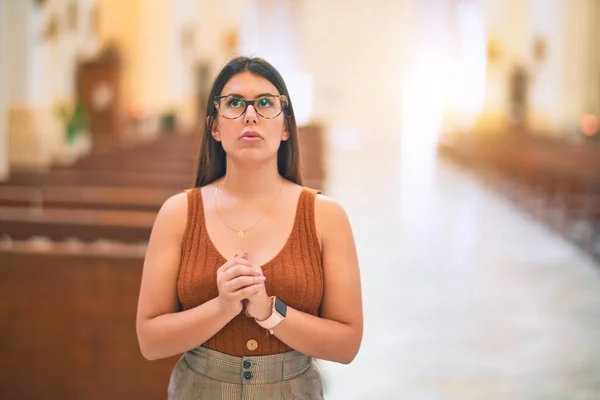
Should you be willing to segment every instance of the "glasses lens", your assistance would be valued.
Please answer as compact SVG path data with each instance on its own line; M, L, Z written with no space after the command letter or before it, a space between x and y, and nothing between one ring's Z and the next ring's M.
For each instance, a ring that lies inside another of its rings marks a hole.
M257 99L254 104L257 112L262 116L266 118L273 118L277 116L281 113L282 109L282 105L281 101L278 97L272 96L264 96Z
M244 112L245 106L244 102L240 98L233 96L227 96L220 99L218 108L222 115L228 118L236 118L240 116Z
M274 96L266 95L254 100L254 108L258 114L265 118L273 118L278 116L282 110L282 104L280 99ZM245 112L245 104L243 100L235 96L227 96L220 99L218 104L218 108L222 115L232 119L240 117Z

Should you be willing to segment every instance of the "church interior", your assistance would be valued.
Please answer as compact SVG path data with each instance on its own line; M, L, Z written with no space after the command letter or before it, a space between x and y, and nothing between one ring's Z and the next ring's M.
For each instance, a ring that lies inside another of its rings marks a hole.
M303 183L338 201L349 214L360 261L365 320L364 337L358 356L349 366L320 361L327 399L443 399L600 399L600 1L591 0L0 0L0 399L163 399L176 357L154 361L143 359L136 338L135 317L145 250L157 212L168 197L194 186L198 148L211 83L222 66L235 55L264 57L282 73L293 99L299 130Z

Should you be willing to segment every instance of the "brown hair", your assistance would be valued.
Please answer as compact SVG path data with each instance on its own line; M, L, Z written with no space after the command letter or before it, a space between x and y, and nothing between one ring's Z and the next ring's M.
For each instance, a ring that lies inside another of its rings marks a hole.
M216 78L210 92L206 111L207 121L204 127L201 139L195 187L201 187L209 184L224 176L226 171L226 154L221 144L211 134L212 126L217 115L217 111L214 102L215 97L220 95L225 85L234 75L247 71L261 76L269 81L276 87L280 94L287 96L287 105L284 110L284 118L289 137L286 141L282 141L279 148L277 158L278 172L284 178L302 186L300 167L298 132L291 100L285 82L277 70L269 63L261 58L237 57L227 63L222 69Z

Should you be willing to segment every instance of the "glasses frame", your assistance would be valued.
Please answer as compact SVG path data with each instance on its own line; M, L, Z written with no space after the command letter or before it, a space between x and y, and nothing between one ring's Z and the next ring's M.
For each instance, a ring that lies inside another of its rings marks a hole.
M267 95L264 95L252 100L245 99L241 97L229 95L219 96L214 96L214 106L220 115L227 119L237 119L245 114L249 105L253 106L257 114L263 118L268 119L273 119L278 117L287 107L287 96L283 95L278 95L271 94ZM261 114L259 110L256 106L256 102L261 99L266 97L273 97L278 98L281 102L282 106L280 112L276 115L272 117L267 117ZM228 97L233 97L243 102L244 104L244 108L242 112L236 117L228 117L224 115L221 111L219 107L220 100Z

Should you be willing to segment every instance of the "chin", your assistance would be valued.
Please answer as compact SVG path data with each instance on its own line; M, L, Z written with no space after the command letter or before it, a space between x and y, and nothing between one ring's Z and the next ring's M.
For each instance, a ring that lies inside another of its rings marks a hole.
M235 161L243 163L264 163L269 161L273 159L277 160L277 153L273 153L275 154L265 152L264 149L244 149L240 151L236 152L234 157Z

